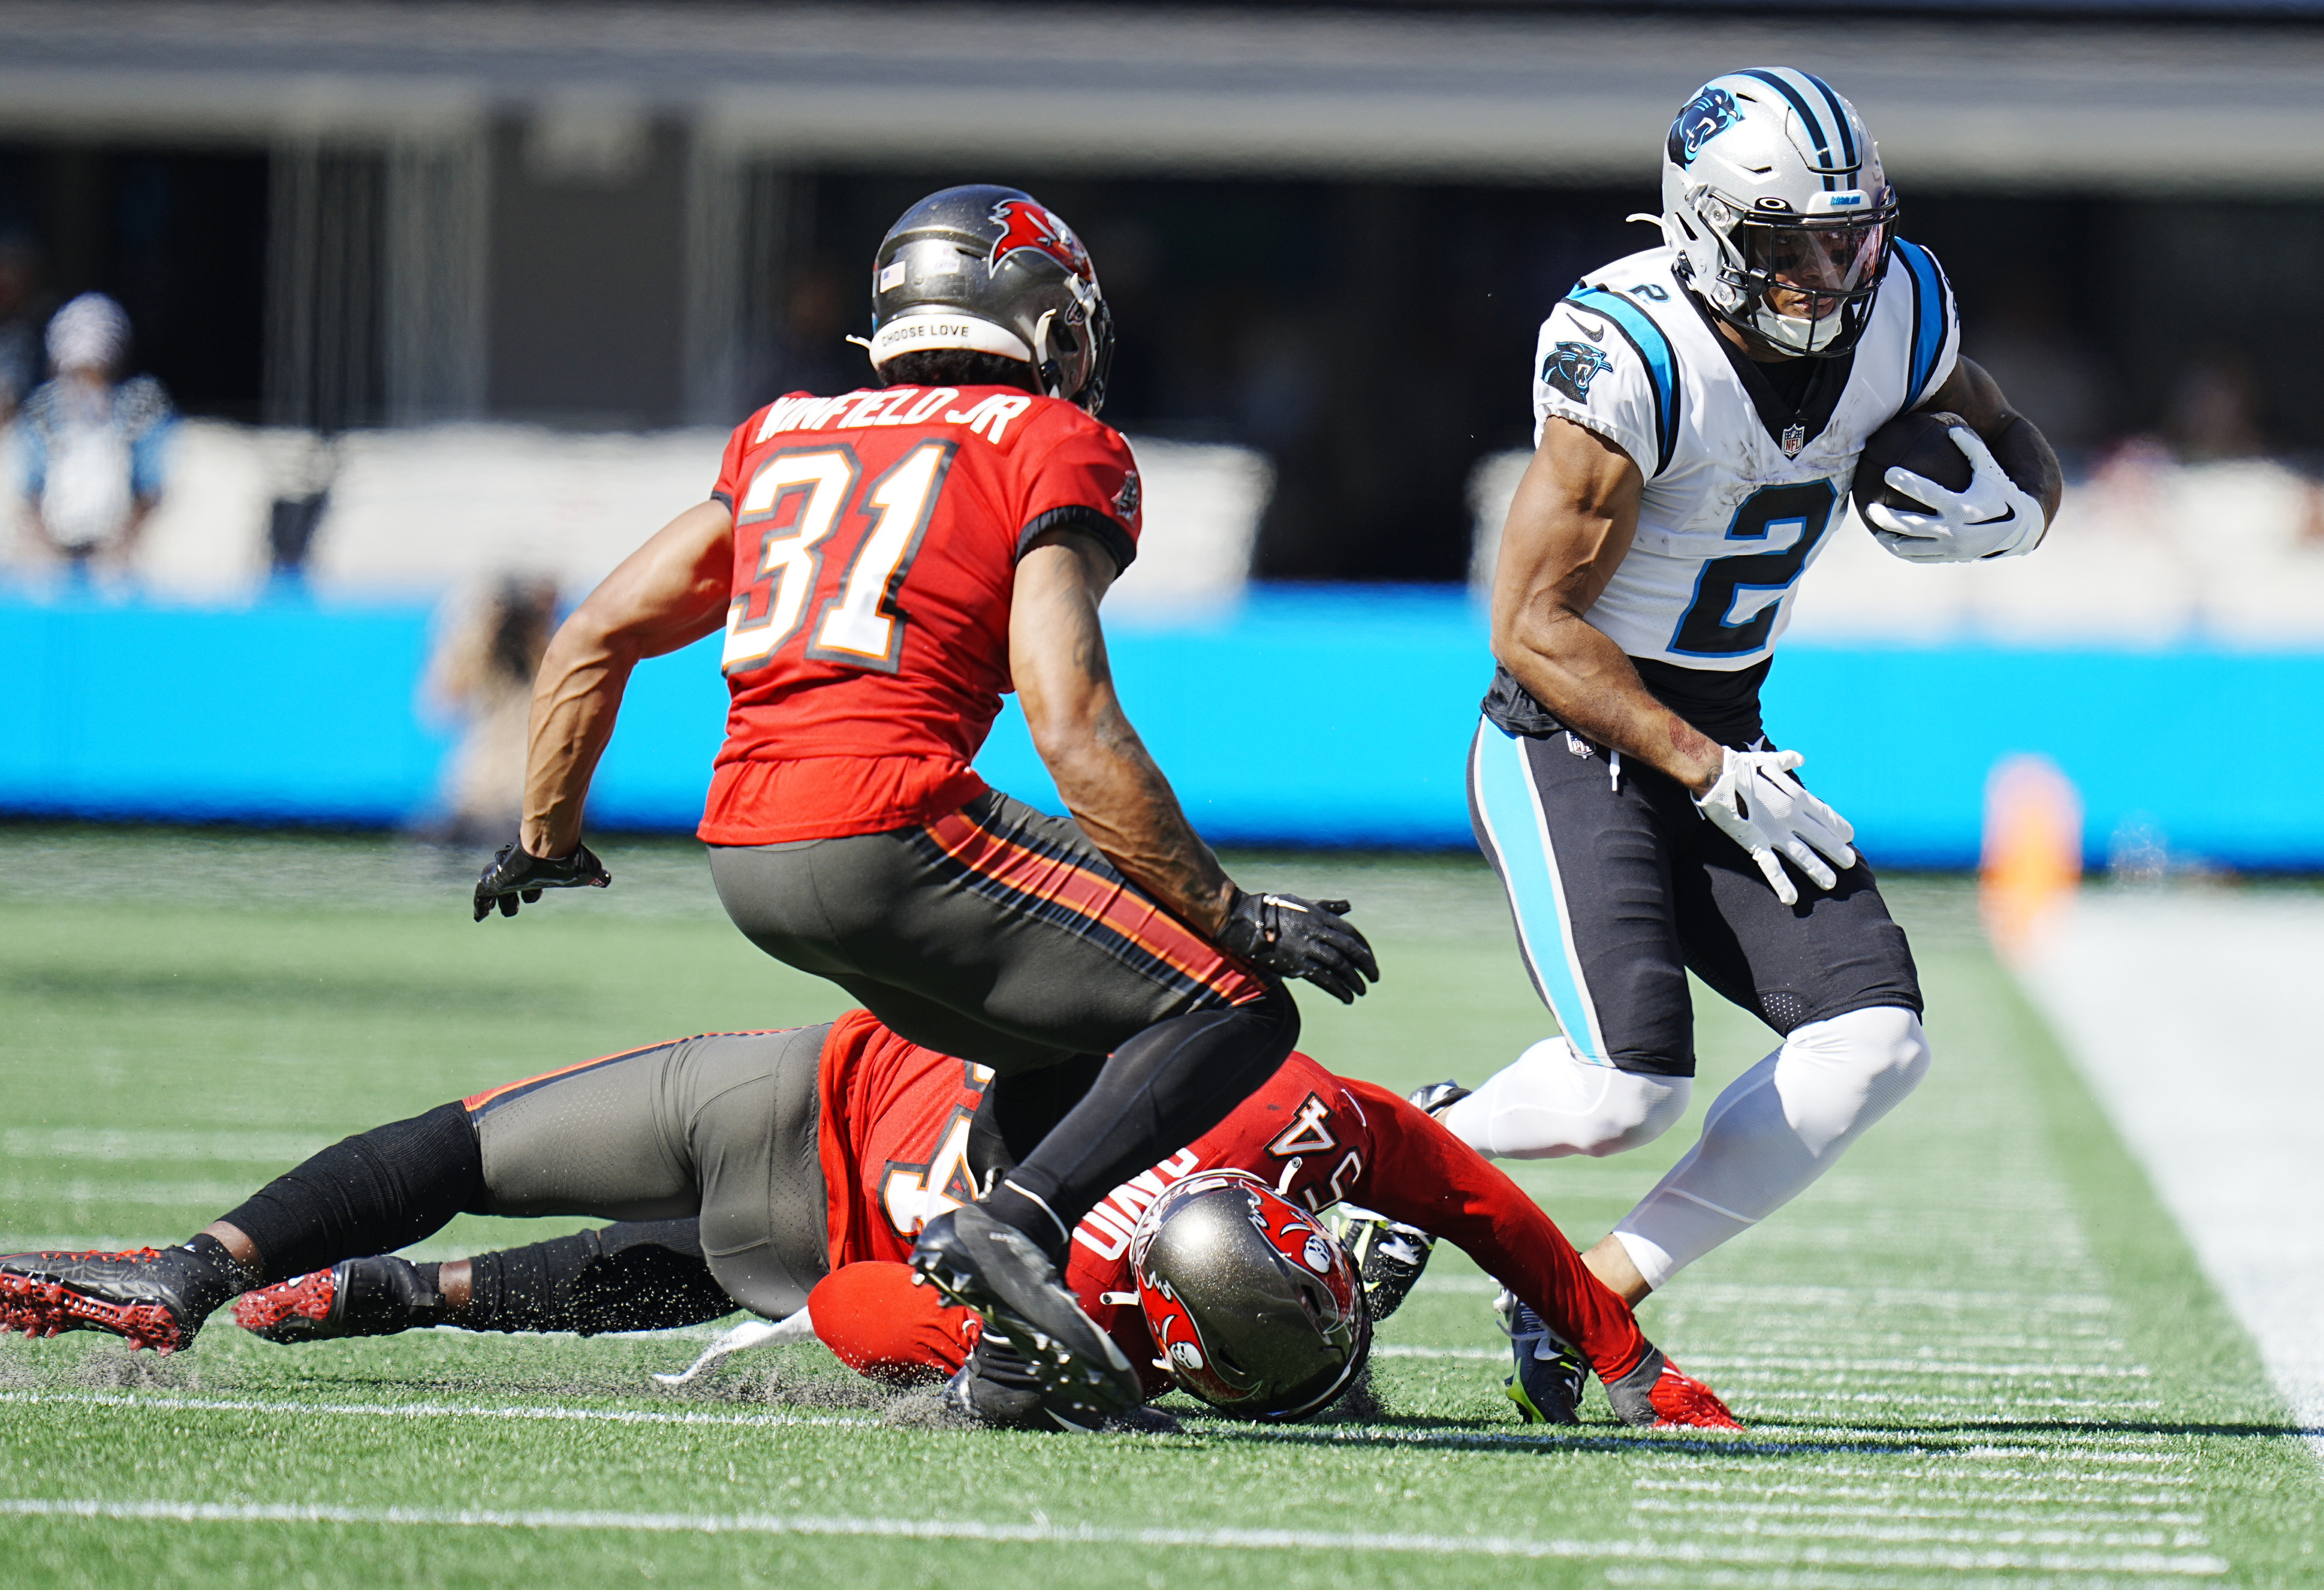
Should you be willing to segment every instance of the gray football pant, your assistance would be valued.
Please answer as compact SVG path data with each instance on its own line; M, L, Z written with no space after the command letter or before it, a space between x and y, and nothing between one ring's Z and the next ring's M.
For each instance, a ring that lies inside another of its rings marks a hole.
M731 919L753 943L776 959L837 984L890 1030L912 1041L1009 1076L1056 1066L1077 1055L1107 1055L1156 1023L1196 1011L1222 1010L1260 999L1267 985L1130 884L1078 827L992 791L925 826L884 833L752 846L710 846L711 874Z
M479 1212L510 1216L577 1216L626 1222L699 1217L703 1253L715 1280L737 1302L769 1318L795 1313L829 1268L827 1195L819 1154L818 1064L828 1023L788 1031L706 1035L604 1058L481 1094L466 1105L478 1136L488 1201Z

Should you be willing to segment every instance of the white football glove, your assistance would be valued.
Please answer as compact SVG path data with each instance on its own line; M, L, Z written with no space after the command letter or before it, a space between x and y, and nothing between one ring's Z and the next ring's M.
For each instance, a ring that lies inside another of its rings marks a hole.
M1799 894L1778 857L1786 857L1821 890L1834 888L1838 876L1824 857L1844 870L1856 864L1852 827L1827 804L1812 795L1791 774L1804 760L1797 751L1757 752L1726 748L1720 778L1696 802L1701 812L1743 847L1763 872L1775 893L1784 905L1796 905Z
M2046 523L2041 502L2017 485L2002 468L1983 439L1965 426L1955 425L1947 432L1972 465L1972 479L1966 489L1957 494L1902 467L1891 467L1884 474L1886 485L1930 506L1927 513L1900 511L1880 501L1860 505L1861 515L1884 547L1895 556L1911 561L1957 562L2030 551L2041 538Z

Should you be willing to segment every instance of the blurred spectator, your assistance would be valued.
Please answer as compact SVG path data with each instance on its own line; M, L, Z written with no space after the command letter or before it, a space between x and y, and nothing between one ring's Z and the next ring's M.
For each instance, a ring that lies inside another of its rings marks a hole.
M2264 452L2265 444L2259 421L2259 392L2248 361L2236 350L2217 344L2199 347L2181 373L2166 408L2165 432L2182 460L2192 463L2250 458Z
M56 374L25 400L19 427L28 525L34 541L81 570L98 559L125 567L163 488L164 447L175 417L166 393L157 379L143 375L115 382L130 347L130 322L118 304L100 293L80 294L59 310L47 327L46 350Z
M558 589L546 579L511 575L448 623L430 661L424 689L430 707L464 723L462 739L448 765L443 789L446 811L429 837L447 845L472 846L512 838L521 810L533 679L554 627Z
M31 246L19 237L0 237L0 424L11 419L34 387L41 370L39 322L33 301L37 287L37 259Z
M769 351L768 367L755 376L751 402L755 404L796 390L833 395L863 386L873 379L863 352L845 340L851 319L870 297L856 273L816 263L801 269L793 278L785 295L781 325Z
M317 534L329 508L331 486L338 467L338 439L302 430L279 438L271 460L276 492L269 506L266 536L270 586L279 594L295 593L303 587Z
M2107 420L2104 400L2106 384L2096 361L2066 323L2053 283L2037 275L2015 278L1995 298L1989 313L1978 315L1969 323L1975 341L1968 352L1993 375L2014 406L2040 428L2071 471L2079 473L2083 458L2104 439Z

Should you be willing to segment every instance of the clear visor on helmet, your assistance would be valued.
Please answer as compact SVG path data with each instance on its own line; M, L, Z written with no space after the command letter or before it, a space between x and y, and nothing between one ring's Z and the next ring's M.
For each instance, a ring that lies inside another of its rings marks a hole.
M1770 307L1782 314L1819 320L1837 312L1847 301L1875 290L1885 255L1891 221L1886 214L1807 223L1789 219L1779 225L1748 216L1734 233L1748 275L1763 287Z

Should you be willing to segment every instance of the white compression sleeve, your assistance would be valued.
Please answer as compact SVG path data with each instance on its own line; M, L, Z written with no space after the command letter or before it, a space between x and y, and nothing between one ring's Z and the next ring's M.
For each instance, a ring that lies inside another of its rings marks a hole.
M1856 1139L1912 1091L1926 1071L1931 1054L1916 1014L1901 1008L1877 1006L1796 1028L1779 1048L1724 1090L1708 1112L1702 1139L1614 1230L1642 1278L1657 1290L1680 1270L1782 1206L1827 1170Z
M1439 1116L1445 1127L1486 1157L1545 1158L1583 1154L1602 1158L1653 1141L1684 1114L1691 1096L1691 1079L1627 1072L1582 1060L1563 1036L1538 1042Z

